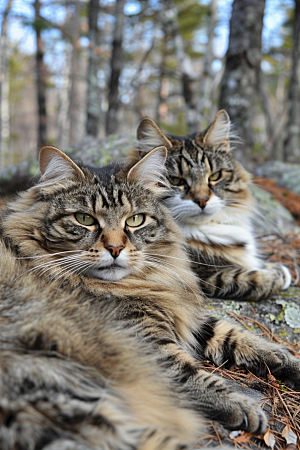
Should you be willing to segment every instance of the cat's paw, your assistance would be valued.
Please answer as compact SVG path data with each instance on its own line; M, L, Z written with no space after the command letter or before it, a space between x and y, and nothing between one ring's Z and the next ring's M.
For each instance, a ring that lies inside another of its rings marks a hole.
M233 392L228 398L225 404L226 411L225 416L225 420L221 421L224 426L229 429L242 430L254 433L264 433L267 428L268 421L266 416L258 402L248 397Z
M283 346L280 348L276 348L264 358L272 374L273 375L287 386L294 390L300 391L300 359L294 356L289 348Z
M292 280L290 271L289 270L286 266L282 265L280 265L283 274L283 278L284 280L282 289L287 289L290 285Z

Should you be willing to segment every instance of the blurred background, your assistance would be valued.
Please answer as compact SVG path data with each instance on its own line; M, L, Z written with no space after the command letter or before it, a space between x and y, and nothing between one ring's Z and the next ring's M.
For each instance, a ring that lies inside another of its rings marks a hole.
M243 140L243 145L237 146L235 156L250 169L269 159L300 163L299 137L300 128L300 0L63 0L0 0L1 27L0 92L0 170L36 156L41 144L50 143L64 150L89 138L98 139L110 135L134 134L140 118L146 114L154 119L163 130L176 134L185 134L205 128L219 109L224 108L228 111L236 133Z

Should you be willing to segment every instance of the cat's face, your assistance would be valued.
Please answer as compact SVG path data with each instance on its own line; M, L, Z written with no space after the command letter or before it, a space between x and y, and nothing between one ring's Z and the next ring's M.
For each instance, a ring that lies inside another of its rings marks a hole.
M245 211L249 196L247 185L250 180L249 174L234 160L230 152L229 139L230 122L226 111L220 111L216 116L212 124L205 131L181 137L169 135L164 135L152 120L147 118L142 120L138 129L139 148L141 154L159 143L165 145L168 149L167 167L169 176L169 181L173 188L173 194L165 200L167 205L171 210L174 216L181 224L199 224L213 220L225 220L236 213L239 207Z
M60 151L52 147L44 147L41 152L40 163L42 178L40 184L23 195L23 211L18 212L16 205L14 214L9 214L4 223L6 230L19 250L19 255L31 258L38 274L49 274L62 279L75 274L107 281L117 281L132 274L143 275L159 266L166 251L165 246L171 247L172 240L178 240L178 231L167 209L158 200L164 188L164 166L167 150L163 147L155 149L129 170L114 166L110 168L94 170L76 164Z

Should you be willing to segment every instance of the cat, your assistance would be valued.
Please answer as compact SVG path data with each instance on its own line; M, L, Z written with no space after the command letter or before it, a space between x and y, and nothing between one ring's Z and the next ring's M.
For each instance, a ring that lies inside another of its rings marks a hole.
M248 368L259 376L266 376L268 370L294 389L300 389L300 362L287 347L266 341L233 323L213 317L205 308L203 295L198 289L197 278L191 270L180 229L161 200L169 189L165 174L166 147L155 148L139 161L128 165L114 165L101 169L94 169L75 162L58 149L47 145L40 152L41 181L8 204L0 223L0 448L6 450L167 449L183 449L191 445L201 427L201 418L216 420L231 429L242 429L252 432L263 432L267 425L266 416L256 401L233 391L222 378L205 370L201 361L209 359L219 366L237 364Z
M163 133L152 119L146 118L142 119L137 130L138 152L131 152L130 158L132 162L140 158L152 148L159 145L165 146L168 150L167 168L169 181L173 190L172 194L167 196L165 202L179 225L189 246L190 258L194 261L193 268L198 275L200 287L208 296L232 299L259 300L269 297L290 286L291 278L289 270L283 265L264 261L259 254L252 223L254 202L249 189L252 177L232 156L230 144L230 120L226 111L222 110L217 113L212 123L203 131L184 136L176 136ZM205 268L199 263L206 264Z

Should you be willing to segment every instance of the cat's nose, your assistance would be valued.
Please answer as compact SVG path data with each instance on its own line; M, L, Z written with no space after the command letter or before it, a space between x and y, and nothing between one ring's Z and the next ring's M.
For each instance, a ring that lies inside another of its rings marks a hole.
M105 247L111 254L114 259L115 259L119 256L121 252L125 247L124 245L115 246L111 245L107 245L109 246L105 246Z
M199 207L203 210L205 207L209 199L209 196L204 196L206 197L199 197L194 199L194 202L198 204Z

